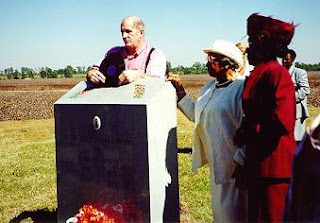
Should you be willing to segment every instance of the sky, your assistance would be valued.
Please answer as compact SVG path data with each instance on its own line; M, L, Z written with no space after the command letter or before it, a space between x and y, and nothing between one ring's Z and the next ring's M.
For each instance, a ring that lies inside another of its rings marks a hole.
M0 0L0 70L10 67L17 69L24 67L36 68L43 67L49 67L55 69L64 68L68 65L77 66L89 66L97 62L110 47L123 45L120 29L121 20L128 15L135 15L141 18L146 26L146 40L152 45L162 50L174 68L179 65L190 66L196 62L205 63L205 55L202 50L210 46L216 39L224 39L235 43L246 37L246 19L253 13L258 12L262 15L268 16L297 24L295 34L290 45L297 53L296 61L307 63L320 63L320 0L303 0L244 0L240 1L234 0L128 0Z

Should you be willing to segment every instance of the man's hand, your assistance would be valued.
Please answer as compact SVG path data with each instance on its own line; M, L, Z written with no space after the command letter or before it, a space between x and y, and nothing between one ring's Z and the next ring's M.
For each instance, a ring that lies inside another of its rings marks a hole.
M93 67L87 74L87 80L91 82L93 84L97 85L101 85L105 83L106 77L100 72L98 68Z
M140 78L144 78L147 76L144 73L138 70L126 70L122 72L119 76L119 86L122 85L130 83Z

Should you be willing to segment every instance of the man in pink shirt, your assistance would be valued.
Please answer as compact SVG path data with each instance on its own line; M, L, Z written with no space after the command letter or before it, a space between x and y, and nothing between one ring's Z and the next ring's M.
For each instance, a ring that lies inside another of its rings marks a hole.
M153 48L146 42L144 38L145 34L145 27L143 21L139 18L135 16L126 16L122 21L121 26L121 30L122 36L125 46L121 47L116 47L112 48L106 53L105 58L109 55L114 53L119 55L123 58L125 66L125 70L119 75L118 85L130 83L134 81L139 78L152 77L164 77L166 72L166 58L163 52L157 48ZM100 63L93 65L91 69L87 74L87 80L94 85L102 85L106 83L106 78L104 74L99 70L101 62Z

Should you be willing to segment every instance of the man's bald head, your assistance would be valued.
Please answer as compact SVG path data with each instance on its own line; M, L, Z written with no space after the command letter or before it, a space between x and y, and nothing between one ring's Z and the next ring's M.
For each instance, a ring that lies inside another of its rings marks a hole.
M133 24L133 28L140 30L145 31L145 26L143 22L139 17L130 15L130 16L125 17L122 21L121 24L125 23L126 22L132 23Z

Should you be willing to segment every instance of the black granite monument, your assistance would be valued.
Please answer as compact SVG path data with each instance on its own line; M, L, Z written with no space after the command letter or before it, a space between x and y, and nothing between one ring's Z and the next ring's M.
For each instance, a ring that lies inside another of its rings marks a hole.
M143 222L179 222L179 204L176 129L176 100L175 91L171 84L160 79L142 79L130 84L115 88L102 88L86 91L86 83L82 82L77 85L54 104L56 145L58 215L58 221L63 222L75 215L84 204L115 205L128 200L143 212Z

